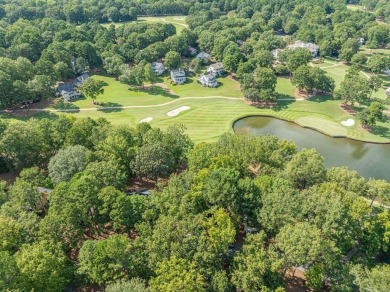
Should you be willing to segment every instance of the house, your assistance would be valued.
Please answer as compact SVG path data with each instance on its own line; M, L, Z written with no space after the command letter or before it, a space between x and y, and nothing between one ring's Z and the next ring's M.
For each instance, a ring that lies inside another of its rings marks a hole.
M207 53L202 51L202 52L199 53L196 57L196 58L201 60L203 63L207 63L209 60L210 56L211 55Z
M57 96L61 96L68 102L72 100L80 97L81 95L76 89L74 83L68 83L58 82L56 88L56 94Z
M74 99L78 98L82 95L77 91L77 87L84 83L90 76L89 73L85 73L75 78L77 79L72 82L66 83L62 82L58 82L56 86L56 94L57 96L61 96L68 102L69 102Z
M207 72L211 72L212 73L216 76L221 76L224 72L224 68L222 63L220 62L216 63L215 63L211 65L210 65L207 71Z
M386 93L387 97L390 97L390 87L386 89Z
M384 71L386 74L390 76L390 67Z
M315 58L318 56L319 50L319 46L315 44L311 43L305 43L301 41L297 40L293 45L290 45L286 48L294 50L298 48L304 48L309 50L313 58Z
M88 72L86 72L81 75L77 77L76 78L74 82L74 84L76 87L84 83L90 76Z
M191 56L195 56L197 52L197 51L194 47L190 46L187 47L189 48L187 48Z
M157 76L158 76L164 73L166 69L164 65L160 62L152 62L151 65L152 70L154 71Z
M218 82L216 78L216 75L211 72L207 72L207 73L201 75L199 79L199 83L203 86L208 87L216 87L218 86Z
M180 68L178 69L171 70L171 74L170 74L172 82L176 83L177 84L184 84L186 81L186 75L184 69Z
M359 38L358 41L359 45L361 46L365 44L365 39L363 38Z

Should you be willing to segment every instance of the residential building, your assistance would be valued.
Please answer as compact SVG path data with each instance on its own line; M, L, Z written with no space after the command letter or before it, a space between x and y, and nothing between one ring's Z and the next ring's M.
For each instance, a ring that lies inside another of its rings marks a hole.
M176 83L177 84L184 84L186 81L186 77L185 70L181 68L177 69L171 70L171 74L170 74L172 82Z
M212 64L211 64L208 69L207 72L211 72L212 73L216 76L221 76L224 72L224 68L222 63L220 62Z
M204 63L208 63L210 56L211 55L207 53L202 51L202 52L199 53L199 54L195 57L199 59Z
M293 45L290 45L286 48L291 49L304 48L309 50L313 58L314 58L318 57L319 50L319 46L315 44L311 43L305 43L301 41L297 40Z
M194 47L190 46L187 47L189 48L187 48L191 56L195 56L197 52L197 51Z
M86 72L81 75L77 77L76 78L74 82L74 85L77 86L78 86L85 82L90 76L88 72Z
M390 97L390 87L388 87L386 91L387 98L388 97Z
M56 89L56 94L57 96L61 96L68 102L69 102L74 99L78 98L82 95L77 91L77 87L84 83L90 76L89 73L85 73L75 78L77 79L72 82L67 83L61 82L57 82Z
M152 62L151 65L152 70L154 71L157 76L158 76L162 75L165 71L166 69L164 65L162 64L164 63L158 62Z
M211 72L206 72L206 73L201 75L199 79L199 83L203 86L208 87L216 87L218 86L218 82L216 78L216 75Z

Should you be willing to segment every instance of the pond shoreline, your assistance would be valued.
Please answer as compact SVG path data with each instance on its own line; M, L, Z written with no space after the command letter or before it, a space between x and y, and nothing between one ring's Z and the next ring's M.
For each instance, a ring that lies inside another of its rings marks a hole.
M341 138L348 139L354 141L367 143L371 144L386 145L390 145L390 141L388 142L375 142L362 139L350 138L352 137L341 135L332 135L316 128L299 124L298 122L291 120L282 118L267 114L250 114L252 115L247 115L241 116L237 118L232 122L231 127L234 133L236 133L235 129L235 124L240 121L244 119L254 117L258 117L271 118L295 124L302 128L313 130L329 137L334 138Z

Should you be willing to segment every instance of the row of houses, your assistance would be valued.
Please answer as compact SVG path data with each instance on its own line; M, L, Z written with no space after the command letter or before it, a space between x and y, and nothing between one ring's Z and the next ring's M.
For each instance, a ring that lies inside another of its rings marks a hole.
M82 95L77 91L77 87L84 83L90 76L91 75L87 72L86 72L81 75L77 76L73 81L65 83L66 82L57 82L55 89L56 91L56 96L62 96L65 100L69 102L74 99L78 98Z
M202 85L208 87L215 87L218 85L217 78L223 74L224 74L224 68L222 63L218 62L218 63L211 64L208 68L206 73L201 75L198 81ZM171 70L170 75L171 80L175 83L180 85L186 83L186 73L184 69L180 68ZM159 76L165 73L166 69L164 65L160 62L152 62L151 66L156 75ZM209 55L205 53L200 57L209 59Z

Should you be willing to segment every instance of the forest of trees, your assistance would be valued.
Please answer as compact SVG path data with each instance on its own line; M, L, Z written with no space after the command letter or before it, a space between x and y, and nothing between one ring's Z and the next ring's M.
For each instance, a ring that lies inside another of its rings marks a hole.
M275 49L283 49L290 42L297 39L318 44L321 56L335 57L353 64L366 67L375 75L387 68L390 60L387 56L376 55L368 60L359 50L358 39L364 37L367 48L385 48L390 41L389 24L378 24L374 13L348 10L343 1L284 0L262 1L226 0L202 2L190 1L163 1L165 5L154 1L113 1L107 2L91 1L43 3L34 1L3 1L0 5L0 80L3 85L0 94L0 107L6 108L52 96L55 82L69 78L91 69L103 69L109 74L127 83L139 85L149 78L142 76L146 64L162 59L173 54L178 54L182 57L190 57L190 46L210 53L215 60L223 62L225 69L238 77L246 98L253 101L276 100L275 79L277 75L297 75L292 80L294 85L303 90L332 93L335 86L322 70L308 68L307 64L311 59L306 50L285 51L280 57L279 63L275 64L271 51ZM134 8L138 11L154 5L162 9L166 5L176 7L189 6L185 11L176 11L171 7L170 13L188 13L187 22L189 26L178 35L173 24L165 23L129 22L119 27L112 25L105 27L98 22L121 21L105 15L113 8L122 11ZM98 9L106 20L83 17L84 20L72 21L60 13L68 14L70 9L81 9L83 13ZM378 6L383 10L386 5L380 0ZM142 62L142 71L135 68ZM307 78L313 74L317 78Z
M283 277L286 271L304 267L308 287L318 291L327 286L333 291L353 291L357 287L363 291L386 291L390 268L386 265L390 244L390 215L388 210L373 203L376 199L386 204L390 198L390 184L384 180L365 179L345 167L325 169L322 157L313 149L298 151L293 143L270 136L257 137L226 134L216 142L193 145L183 126L175 125L164 131L140 123L135 129L124 126L114 126L105 120L75 119L62 116L55 119L1 124L0 154L3 170L21 171L13 185L0 184L0 289L8 291L62 291L66 288L98 285L113 291L283 291ZM150 195L128 192L129 181L138 177L160 182Z
M141 123L135 128L113 125L104 119L76 118L48 114L46 118L15 122L0 119L0 172L17 176L13 183L0 182L0 291L73 291L79 288L97 287L106 291L205 291L209 292L236 291L284 291L284 275L298 268L304 271L307 287L317 291L390 291L390 214L386 206L390 200L390 183L384 180L366 179L345 167L326 169L321 156L313 149L298 150L293 143L270 136L259 137L225 134L217 142L193 144L182 125L173 125L163 130ZM153 83L149 63L161 59L170 67L181 65L181 57L190 58L189 46L208 52L240 81L245 98L253 101L276 100L276 76L291 76L291 83L301 90L332 93L346 104L371 103L361 114L361 120L369 126L382 117L383 103L371 102L370 97L382 84L377 75L387 67L388 57L378 56L368 59L359 52L358 39L364 37L368 48L387 48L390 41L390 3L384 0L352 0L347 3L362 5L366 11L347 10L345 0L178 0L104 1L98 0L60 1L0 0L0 108L9 108L53 96L55 81L71 79L87 70L102 70L125 83L140 86L146 81ZM272 50L285 48L288 43L298 39L319 44L321 56L335 57L352 64L339 88L321 69L309 67L310 53L305 49L283 52L276 66ZM186 14L188 27L177 34L174 24L135 22L138 15L169 15ZM153 190L145 193L133 192L134 180L147 180ZM366 66L373 73L370 81L359 76L359 66ZM128 22L119 27L100 25L108 22ZM191 66L200 67L194 60Z

